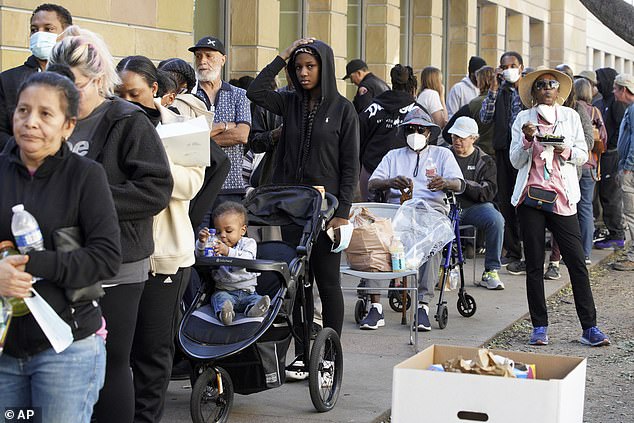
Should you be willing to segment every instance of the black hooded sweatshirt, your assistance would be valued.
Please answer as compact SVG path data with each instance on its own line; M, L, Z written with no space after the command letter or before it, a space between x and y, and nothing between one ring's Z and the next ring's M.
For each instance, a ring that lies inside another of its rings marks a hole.
M321 66L320 71L321 101L315 114L310 137L305 136L305 123L308 113L305 100L309 93L300 86L295 70L294 56L288 61L288 73L295 87L300 87L296 91L276 92L270 88L275 77L287 64L279 55L263 69L247 90L247 97L256 104L283 117L283 127L276 154L273 175L273 183L321 185L338 199L339 205L334 216L348 219L354 191L358 183L359 171L359 132L358 115L351 102L337 92L334 64L334 56L331 48L321 41L317 40L305 46L316 52L320 59Z
M417 105L414 97L410 94L403 91L390 90L379 94L363 112L359 114L360 132L360 162L371 175L383 158L390 150L403 147L407 145L404 137L397 137L398 126L406 114Z
M607 146L607 150L616 150L618 141L620 124L625 112L626 108L625 104L618 102L615 98L612 91L615 78L617 74L616 70L609 68L601 68L596 70L598 84L598 88L603 98L592 104L601 111L608 137Z

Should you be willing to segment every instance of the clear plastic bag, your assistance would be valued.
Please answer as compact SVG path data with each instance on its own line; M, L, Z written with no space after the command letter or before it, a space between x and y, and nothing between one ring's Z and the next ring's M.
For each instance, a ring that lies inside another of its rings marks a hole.
M411 199L402 204L392 221L394 234L400 237L405 249L405 262L407 269L417 269L433 255L441 251L447 243L456 237L450 219L442 213L434 209L423 199Z

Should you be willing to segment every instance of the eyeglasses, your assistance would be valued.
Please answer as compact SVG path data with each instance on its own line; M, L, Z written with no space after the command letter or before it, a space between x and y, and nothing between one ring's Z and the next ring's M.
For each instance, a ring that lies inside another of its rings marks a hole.
M428 130L426 127L417 125L406 125L404 128L405 133L408 134L417 133L421 134L425 134Z
M539 80L535 82L535 90L554 89L558 89L560 85L560 83L556 80Z

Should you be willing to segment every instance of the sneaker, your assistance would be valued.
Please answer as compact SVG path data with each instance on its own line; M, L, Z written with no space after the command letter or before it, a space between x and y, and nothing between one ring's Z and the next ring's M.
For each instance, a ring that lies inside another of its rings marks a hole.
M290 365L286 367L285 374L287 381L300 381L305 380L309 377L309 373L304 365L303 358L302 356L298 356Z
M591 265L592 263L591 259L589 258L591 257L585 257L584 260L586 265Z
M270 296L266 295L260 298L246 313L247 317L259 317L264 316L267 312L270 306Z
M547 333L548 327L546 326L540 326L538 327L534 327L529 343L531 345L548 345L549 342Z
M418 325L416 328L417 331L431 331L431 324L428 316L429 308L427 304L423 304L418 307Z
M600 241L604 240L609 234L609 230L605 228L596 228L593 234L593 242Z
M384 315L383 313L379 313L376 307L372 306L369 311L365 318L360 322L360 330L375 330L385 325Z
M559 270L559 266L554 264L555 263L549 263L547 270L544 275L544 279L551 280L557 280L561 278L561 274Z
M602 346L611 344L608 337L603 333L595 326L590 328L583 331L580 341L583 344L593 346Z
M517 258L511 257L502 256L500 260L503 267L505 267L509 264L518 260Z
M613 265L613 269L620 271L630 271L634 270L634 262L629 260L625 260L625 261L618 262Z
M610 239L603 239L605 240L595 242L594 247L598 249L620 249L624 248L624 240Z
M523 261L519 260L515 260L507 265L507 272L513 275L519 275L526 274L526 263Z
M220 313L220 319L224 325L230 325L235 317L235 313L233 308L233 304L228 300L226 300L223 304Z
M486 288L490 290L503 290L505 287L503 283L500 280L497 270L485 270L482 275L481 281L479 285Z

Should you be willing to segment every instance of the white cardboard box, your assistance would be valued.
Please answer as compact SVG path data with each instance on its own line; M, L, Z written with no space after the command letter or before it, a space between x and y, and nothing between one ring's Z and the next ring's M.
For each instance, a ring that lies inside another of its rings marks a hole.
M586 358L491 350L496 353L510 358L518 362L536 365L536 379L531 380L468 374L437 372L426 370L431 364L441 364L450 359L460 356L466 359L474 359L479 348L433 345L394 367L392 397L392 423L420 422L441 423L459 423L483 421L495 423L581 423L583 418L586 366Z

